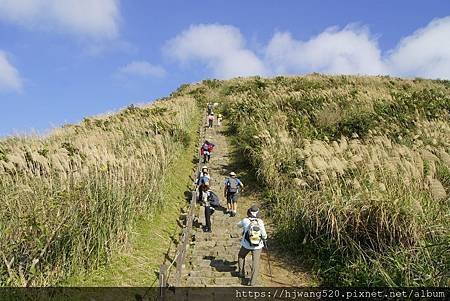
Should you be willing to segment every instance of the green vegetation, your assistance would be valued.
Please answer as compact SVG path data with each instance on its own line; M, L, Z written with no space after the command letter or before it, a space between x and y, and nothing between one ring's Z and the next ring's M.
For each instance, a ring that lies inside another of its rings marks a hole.
M174 219L176 210L183 201L179 197L186 183L178 180L190 174L188 159L193 140L192 130L199 122L199 105L203 107L207 101L219 102L239 151L255 173L263 190L266 209L277 222L276 229L277 241L301 260L309 260L324 285L395 286L450 286L450 86L448 81L410 80L385 77L325 76L315 74L303 77L240 78L227 81L207 80L195 85L183 85L169 97L146 107L131 106L117 114L106 117L88 118L78 125L68 125L44 138L11 137L0 141L0 285L59 285L69 277L89 285L108 285L151 284L158 261L153 260L140 261L165 244L151 233L163 229L165 221ZM127 274L125 266L135 265L143 276ZM172 225L161 236L169 237ZM90 274L85 282L76 279Z
M305 258L310 258L324 285L350 285L427 286L450 285L450 227L450 180L450 88L445 81L407 80L383 77L325 76L314 74L306 77L277 77L273 79L251 78L226 81L204 81L202 89L207 93L214 91L220 95L224 113L230 122L230 132L237 140L242 153L252 165L262 186L266 188L265 198L267 209L279 223L276 230L279 242L286 248Z
M196 101L189 97L173 97L146 107L130 107L116 114L107 117L87 118L79 125L67 125L44 138L31 138L12 137L0 141L0 251L1 255L0 274L0 284L11 286L44 286L57 284L73 274L94 269L108 263L127 240L133 224L139 229L142 222L134 223L137 218L156 216L161 207L167 205L169 194L164 194L164 179L170 176L171 164L184 149L190 148L192 127L198 126L199 116Z
M177 238L180 231L177 221L180 216L180 209L187 206L188 202L185 197L185 193L192 188L192 177L187 177L193 173L192 156L197 155L198 145L198 123L192 123L187 131L190 143L187 148L175 150L174 159L169 165L161 186L162 207L151 215L145 215L137 219L131 228L129 242L120 252L112 255L109 264L90 273L83 271L68 281L64 286L113 287L121 287L125 286L142 287L154 286L158 284L159 268L163 262L164 256L169 250L173 251L176 247L172 240ZM196 112L196 115L192 116L193 120L200 120L200 112Z

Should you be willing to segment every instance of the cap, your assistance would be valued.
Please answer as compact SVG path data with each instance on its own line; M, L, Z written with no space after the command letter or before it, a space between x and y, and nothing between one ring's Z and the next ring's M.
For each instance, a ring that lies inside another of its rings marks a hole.
M259 210L259 209L256 205L252 205L249 209L250 212L258 212Z
M259 209L256 205L252 205L247 211L247 216L250 217L257 217L258 211L259 213Z
M208 169L208 167L207 166L203 166L201 169L201 170Z
M229 172L231 173L228 175L232 176L236 176L237 175L233 172Z

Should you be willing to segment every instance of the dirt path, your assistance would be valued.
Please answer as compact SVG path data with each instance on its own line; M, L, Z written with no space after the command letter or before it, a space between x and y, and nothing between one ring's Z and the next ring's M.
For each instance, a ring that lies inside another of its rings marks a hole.
M202 228L205 223L203 206L197 206L193 240L185 263L183 286L239 286L243 284L237 276L237 256L240 246L241 231L236 225L245 215L248 208L253 204L260 204L260 199L253 176L246 167L239 164L239 154L234 153L230 143L230 139L226 135L226 128L222 126L206 130L206 138L217 146L208 166L210 170L211 179L211 188L221 199L222 206L226 207L226 202L223 198L224 181L230 171L235 171L245 185L245 189L238 201L238 213L236 217L231 217L223 211L217 209L211 218L212 224L212 233L203 233ZM273 226L270 220L265 220L269 238L271 270L268 263L267 252L263 252L261 259L261 267L259 286L313 286L315 282L307 270L301 268L301 264L298 260L288 257L278 249L275 242L270 238ZM246 262L247 279L249 278L251 255L248 255Z

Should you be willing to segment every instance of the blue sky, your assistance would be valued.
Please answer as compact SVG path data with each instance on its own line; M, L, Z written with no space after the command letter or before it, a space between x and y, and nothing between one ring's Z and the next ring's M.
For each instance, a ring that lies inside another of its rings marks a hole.
M356 1L316 1L257 1L213 0L203 1L91 0L0 0L0 136L35 131L42 132L60 124L77 122L86 116L117 110L132 103L142 103L167 95L183 83L195 82L207 78L229 78L241 75L303 74L313 72L333 74L389 74L397 76L450 79L450 2L446 0L418 1Z

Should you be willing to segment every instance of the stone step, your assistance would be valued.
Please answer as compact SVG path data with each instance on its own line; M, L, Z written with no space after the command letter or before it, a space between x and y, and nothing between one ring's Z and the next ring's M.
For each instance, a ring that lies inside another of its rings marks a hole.
M237 272L236 271L224 272L220 272L214 269L208 269L206 270L200 270L190 271L186 274L190 277L211 277L215 278L228 277L235 277L237 276Z
M240 278L236 277L221 277L217 278L211 277L188 277L186 280L186 285L189 286L207 286L214 285L225 286L240 285L242 284L242 280Z
M186 280L186 285L189 286L206 286L212 284L214 284L214 278L206 277L188 277Z
M238 250L236 249L230 249L226 251L218 251L214 250L208 251L200 251L192 253L188 258L197 259L207 260L220 259L227 259L231 257L233 258L237 258Z

